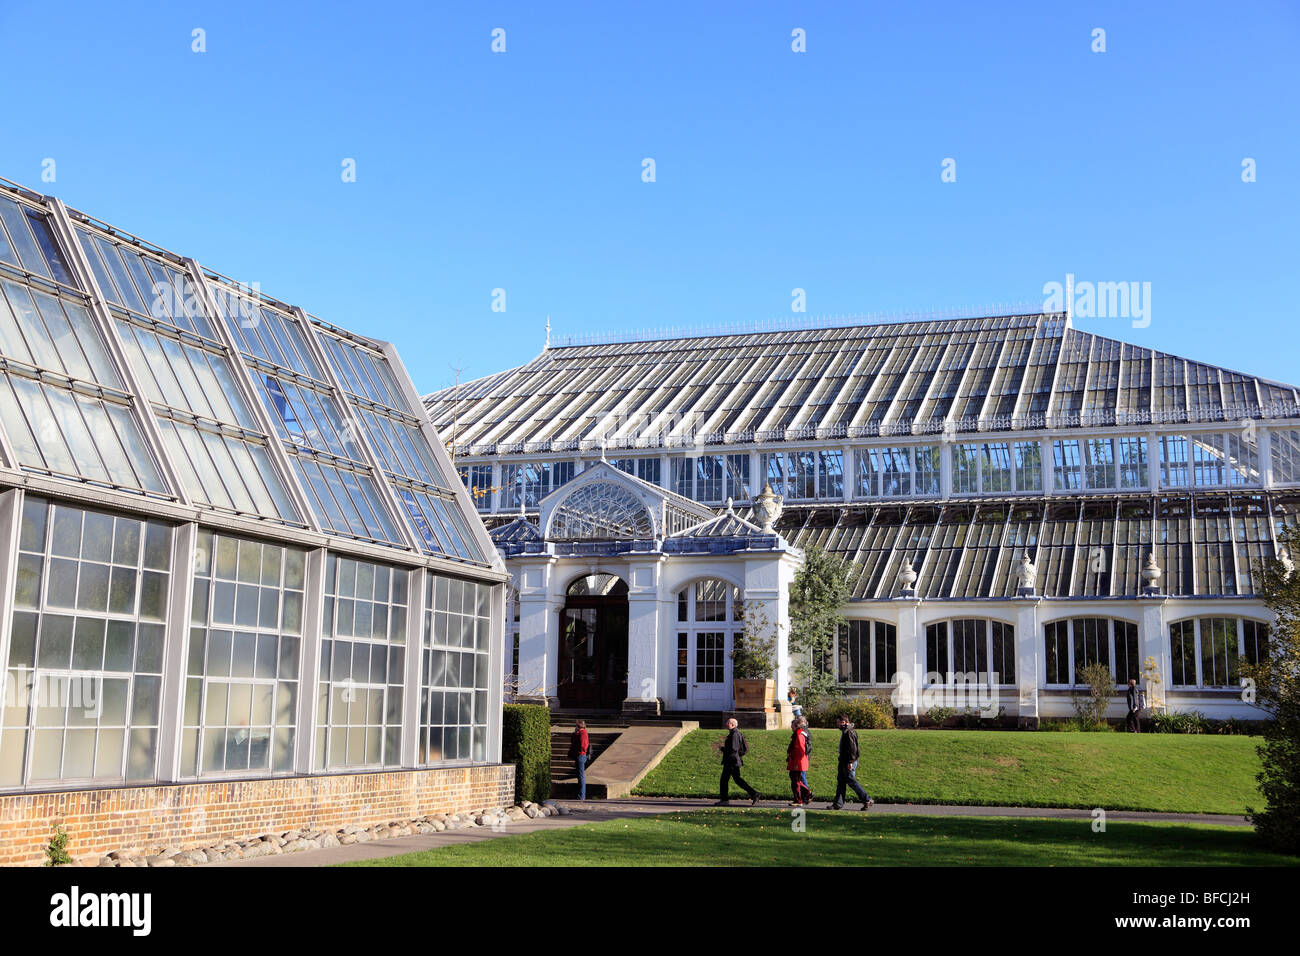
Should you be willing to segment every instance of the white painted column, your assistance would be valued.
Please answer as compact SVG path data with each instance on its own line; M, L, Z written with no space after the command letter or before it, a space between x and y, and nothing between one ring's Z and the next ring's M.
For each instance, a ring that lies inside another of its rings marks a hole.
M1156 491L1160 486L1160 453L1159 434L1153 431L1147 433L1148 457L1147 465L1148 469L1148 483L1151 490Z
M1139 598L1142 615L1139 630L1140 665L1144 666L1148 657L1154 658L1160 677L1160 687L1156 689L1146 687L1148 707L1165 709L1172 672L1170 647L1165 624L1165 599L1161 597Z
M173 536L166 626L164 633L164 649L156 771L159 782L168 782L193 774L193 766L181 768L183 710L184 706L197 530L197 524L190 523L176 526Z
M10 489L0 493L0 709L6 705L6 690L15 592L16 588L17 550L20 539L21 521L24 493L17 489ZM10 688L13 692L18 693L17 688Z
M956 443L944 437L939 446L941 451L940 460L941 482L940 493L942 498L947 501L952 495L952 460L955 453ZM914 479L913 491L915 494L915 461L913 465Z
M499 705L499 699L493 692L494 687L498 693L504 684L505 656L508 651L512 622L505 621L509 605L507 584L498 584L492 588L489 607L489 650L490 674L488 686L489 713L487 725L486 760L493 763L501 763L502 723L502 709Z
M1040 669L1038 612L1039 598L1031 598L1014 601L1017 609L1016 632L1016 659L1018 696L1017 727L1036 727L1039 719L1038 689L1040 685Z
M856 473L856 464L854 460L854 452L852 447L846 444L841 449L843 459L843 502L850 503L853 499L855 491Z
M1040 443L1040 459L1041 465L1043 494L1048 495L1054 491L1055 478L1054 469L1055 461L1053 455L1053 440L1044 438Z
M919 622L919 600L899 598L894 600L898 612L897 629L897 657L898 679L895 702L902 725L914 723L919 713L919 695L924 682L924 650L922 646Z
M548 557L521 564L519 574L520 610L520 623L519 696L524 699L555 698L558 680L557 668L559 631L558 612L563 605L562 598L557 600L550 592L553 568L552 559Z
M299 685L295 740L294 769L295 774L309 774L315 767L316 739L316 726L318 718L318 698L322 684L320 680L320 665L324 610L326 552L322 547L307 552L305 571L302 631L299 660Z
M1257 438L1257 450L1261 485L1266 488L1273 485L1273 468L1271 446L1271 428L1257 428L1256 432Z
M408 572L408 595L402 718L402 729L399 746L401 767L413 768L419 765L419 738L423 730L423 715L420 711L421 665L423 650L426 603L426 571L416 569ZM394 569L395 574L403 573L402 569Z
M788 592L798 565L785 554L770 554L762 558L756 558L745 561L742 600L766 617L773 627L775 632L777 666L775 676L778 701L783 700L787 689L792 681L789 633L790 625Z
M626 713L661 714L664 699L668 696L665 680L661 680L659 661L660 608L659 591L662 557L656 556L647 560L630 562L627 573L629 614L628 619L628 680L627 693L621 709Z

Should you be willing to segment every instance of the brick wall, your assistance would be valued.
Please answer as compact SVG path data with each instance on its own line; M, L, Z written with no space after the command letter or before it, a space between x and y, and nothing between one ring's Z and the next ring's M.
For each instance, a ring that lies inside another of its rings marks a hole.
M55 824L61 823L69 834L68 852L78 863L94 865L102 854L116 850L204 847L228 838L246 838L267 832L295 829L336 829L348 824L367 826L439 813L507 805L514 801L514 767L509 764L460 768L396 771L229 782L211 782L158 786L0 795L0 865L41 865Z

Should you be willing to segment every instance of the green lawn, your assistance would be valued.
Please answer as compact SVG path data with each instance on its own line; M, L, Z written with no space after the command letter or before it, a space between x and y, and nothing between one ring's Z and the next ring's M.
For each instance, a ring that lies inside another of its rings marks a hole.
M675 813L508 836L343 866L778 866L1032 865L1036 866L1295 865L1297 859L1263 852L1250 828L1163 823L1111 822L1104 833L1093 833L1090 820L1067 821L1032 818L951 817L812 811L807 814L804 833L794 832L789 811L736 809Z
M862 758L857 777L878 802L1092 808L1243 814L1248 805L1263 807L1254 779L1261 766L1256 751L1258 737L1230 736L984 731L859 731ZM721 766L712 745L724 732L700 730L689 734L638 786L637 795L716 797ZM749 748L742 773L767 798L789 795L785 758L789 730L747 732ZM839 731L814 728L810 783L818 799L833 796Z

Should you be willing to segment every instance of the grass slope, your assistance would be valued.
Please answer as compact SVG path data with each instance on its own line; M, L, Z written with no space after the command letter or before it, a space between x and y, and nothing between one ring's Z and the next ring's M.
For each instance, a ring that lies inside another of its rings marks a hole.
M342 865L384 867L437 866L870 866L1001 865L1063 866L1174 865L1185 866L1295 865L1297 860L1263 851L1249 828L1160 823L1111 822L1104 833L1092 833L1090 820L1069 821L1028 818L932 817L817 811L807 813L804 832L793 832L789 812L749 809L701 811L605 822L515 836Z
M1238 736L962 731L859 731L862 759L857 774L867 791L879 802L1093 808L1243 814L1248 806L1263 807L1254 779L1260 768L1255 738ZM635 790L638 795L716 797L721 763L712 745L723 732L700 730L686 736ZM785 758L789 730L747 732L749 750L742 773L767 798L789 795ZM839 731L814 728L810 783L818 799L833 797Z

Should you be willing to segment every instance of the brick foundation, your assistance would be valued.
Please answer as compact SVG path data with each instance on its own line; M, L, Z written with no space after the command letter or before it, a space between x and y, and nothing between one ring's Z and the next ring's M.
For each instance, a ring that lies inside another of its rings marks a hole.
M68 852L78 863L94 865L103 854L116 850L204 847L228 839L294 829L336 829L351 823L366 826L434 814L512 804L514 793L514 767L508 764L458 768L396 771L242 781L206 782L157 786L0 795L0 865L41 865L55 824L61 823L69 833Z

